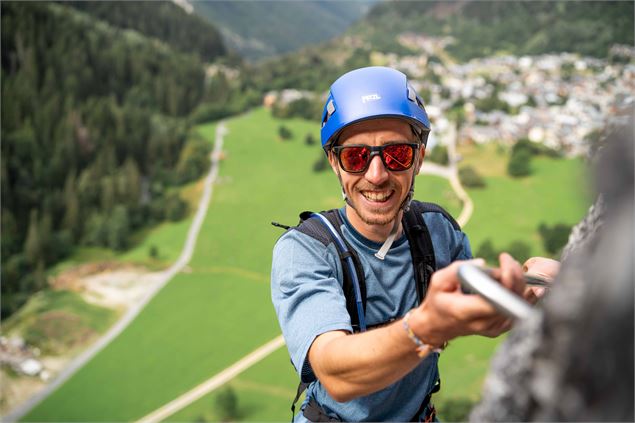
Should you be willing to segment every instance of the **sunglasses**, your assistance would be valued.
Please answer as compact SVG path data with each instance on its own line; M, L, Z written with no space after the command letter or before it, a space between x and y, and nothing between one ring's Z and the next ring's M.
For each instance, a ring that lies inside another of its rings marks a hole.
M379 155L386 169L393 171L404 171L409 169L413 165L416 152L420 145L416 143L404 143L394 143L381 146L354 145L338 146L333 147L334 153L338 159L341 168L348 173L361 173L367 170L374 155Z

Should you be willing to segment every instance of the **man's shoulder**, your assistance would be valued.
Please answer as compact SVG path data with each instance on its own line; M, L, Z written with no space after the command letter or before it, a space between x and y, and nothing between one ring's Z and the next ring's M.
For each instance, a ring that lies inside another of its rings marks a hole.
M451 214L441 206L435 203L413 200L411 203L411 209L416 213L421 214L426 222L439 220L447 224L451 225L454 230L461 231L460 225L459 225Z
M309 260L311 261L316 260L320 261L330 254L329 244L333 242L326 233L326 231L322 232L315 228L311 231L305 230L313 226L314 222L308 223L306 220L299 225L288 229L279 237L274 246L273 251L274 262L278 261L277 258L287 263L291 257L299 258L303 261Z
M317 241L325 247L334 242L333 236L329 232L324 223L314 217L316 213L305 211L300 214L300 222L295 226L288 227L286 232L278 239L278 242L285 240L284 242L305 242L310 239ZM332 210L322 211L319 214L323 216L328 220L335 230L339 232L339 228L342 223L339 209L330 209ZM292 241L286 241L287 239Z

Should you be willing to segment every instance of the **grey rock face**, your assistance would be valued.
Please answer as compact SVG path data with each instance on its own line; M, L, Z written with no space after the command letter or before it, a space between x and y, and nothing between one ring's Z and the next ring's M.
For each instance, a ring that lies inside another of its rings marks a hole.
M494 357L484 388L481 402L472 410L470 421L634 421L634 358L633 339L634 327L635 233L633 123L631 110L629 123L613 130L607 139L597 164L597 188L600 196L583 221L575 227L564 251L562 269L551 291L539 306L541 312L516 326Z

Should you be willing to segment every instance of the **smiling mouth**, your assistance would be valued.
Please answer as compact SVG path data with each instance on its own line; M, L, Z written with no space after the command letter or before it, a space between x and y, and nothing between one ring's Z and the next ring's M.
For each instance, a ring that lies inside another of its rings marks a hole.
M361 195L368 200L374 202L384 202L388 201L394 192L395 191L360 191Z

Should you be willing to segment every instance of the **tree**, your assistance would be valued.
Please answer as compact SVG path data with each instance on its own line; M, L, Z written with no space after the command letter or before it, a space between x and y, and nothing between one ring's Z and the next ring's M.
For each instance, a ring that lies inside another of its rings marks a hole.
M65 205L63 222L62 223L62 227L67 230L75 237L80 231L79 225L80 217L80 206L75 179L74 172L70 172L67 176L64 188L64 199Z
M486 186L485 180L480 176L474 167L468 165L463 167L458 170L459 178L462 184L468 187L473 188L482 188Z
M527 176L531 174L531 161L532 155L528 150L522 149L512 153L510 160L507 167L507 171L510 176L515 177L520 177Z
M117 205L114 209L112 215L109 219L107 224L108 232L108 246L113 249L119 251L124 250L128 244L128 238L130 230L129 218L127 208L123 205Z
M282 125L278 127L278 134L280 138L284 141L284 140L288 140L292 138L293 134L292 133L286 126Z
M87 245L98 246L103 246L107 244L107 223L105 218L99 212L93 212L85 222L83 230L83 243Z
M511 255L517 260L522 263L528 259L531 255L531 248L526 242L519 240L514 240L507 248L507 252Z
M122 184L124 184L124 188L122 193L126 203L130 207L134 207L138 205L141 199L141 176L136 161L131 157L127 157L123 165L120 179Z
M498 254L494 247L492 240L488 238L480 244L476 252L475 257L485 259L489 264L494 265L498 262Z
M196 179L203 175L209 168L210 164L209 154L211 149L211 147L209 143L202 139L190 139L185 145L181 152L176 168L177 181L182 184Z
M430 150L426 151L426 160L443 165L448 165L449 159L448 150L446 146L437 144Z
M316 142L314 137L312 133L308 133L305 138L305 144L309 146L313 146Z
M557 255L567 242L571 231L571 226L563 223L558 223L552 226L541 223L538 228L538 231L542 239L545 250L553 256Z
M181 198L178 192L170 192L165 199L165 217L172 221L177 221L181 219L186 216L187 210L187 205Z
M322 151L321 153L320 151L319 156L313 165L313 171L317 173L317 172L321 172L326 170L330 168L330 164L326 155Z
M227 386L221 390L216 398L216 409L221 420L222 421L228 421L235 420L239 417L238 414L238 400L236 394L231 386Z
M110 176L106 176L101 179L101 199L100 205L102 209L106 212L110 212L114 208L116 200L116 189L114 179L114 177Z
M3 208L0 214L1 222L0 230L2 235L1 238L1 246L0 251L2 255L2 263L5 263L5 259L17 252L21 251L21 243L19 237L19 232L16 220L10 210Z
M30 217L29 226L25 243L24 250L27 259L33 266L42 258L42 247L40 235L38 216L37 210L31 210Z

